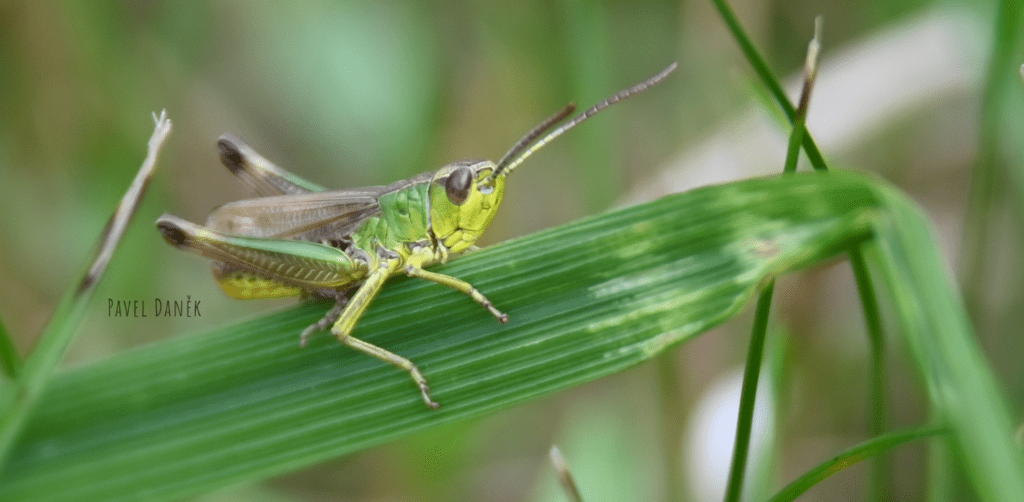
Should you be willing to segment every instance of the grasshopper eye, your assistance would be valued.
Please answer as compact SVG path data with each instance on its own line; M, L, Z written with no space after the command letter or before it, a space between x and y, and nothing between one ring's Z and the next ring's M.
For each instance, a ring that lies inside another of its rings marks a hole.
M447 196L451 202L457 206L461 206L468 198L473 178L473 174L470 168L465 166L461 166L452 171L446 181L445 187Z

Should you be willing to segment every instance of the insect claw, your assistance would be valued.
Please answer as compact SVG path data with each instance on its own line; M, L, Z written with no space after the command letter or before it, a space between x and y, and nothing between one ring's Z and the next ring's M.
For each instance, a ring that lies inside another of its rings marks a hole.
M509 324L509 315L495 307L494 303L487 302L483 304L490 312L490 315L494 316L501 324Z
M426 405L432 409L439 409L439 404L431 399L429 392L429 387L426 380L416 366L409 361L407 369L411 377L421 390L422 398Z
M420 385L420 389L422 394L423 399L427 406L433 409L439 409L439 404L431 399L429 393L429 388L425 385Z

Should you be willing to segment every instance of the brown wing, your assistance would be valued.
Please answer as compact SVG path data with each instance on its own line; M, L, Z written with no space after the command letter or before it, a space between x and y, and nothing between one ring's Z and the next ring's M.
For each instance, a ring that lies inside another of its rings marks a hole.
M238 236L318 241L341 239L355 230L364 219L380 213L378 198L386 187L373 187L346 189L248 199L225 204L214 210L208 218L206 226L215 231Z
M219 138L217 145L221 161L225 166L259 196L295 195L304 193L325 191L325 189L319 185L304 179L279 167L258 153L243 141L232 134L226 133Z

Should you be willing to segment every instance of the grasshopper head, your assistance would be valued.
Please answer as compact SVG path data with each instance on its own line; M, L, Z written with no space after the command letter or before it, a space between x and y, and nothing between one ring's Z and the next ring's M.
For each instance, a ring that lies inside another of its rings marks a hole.
M471 246L491 222L502 198L506 176L526 159L549 142L607 107L631 96L644 91L662 80L675 70L677 63L672 63L660 73L642 82L624 90L602 101L570 120L555 128L575 110L575 104L570 104L538 125L515 144L497 164L487 161L467 161L450 164L433 175L429 191L431 206L431 225L435 236L446 245L451 252L457 253Z
M429 187L431 227L436 237L443 242L450 252L457 253L463 251L474 243L491 222L502 199L506 177L502 175L491 181L490 177L496 167L492 161L459 161L445 166L434 174Z
M544 121L513 146L497 165L490 161L466 161L450 164L435 173L429 188L431 207L431 226L435 235L452 253L458 253L471 246L491 222L502 199L506 175L541 145L559 134L568 127L549 135L529 149L530 145L542 134L569 115L576 107L570 104L560 112Z

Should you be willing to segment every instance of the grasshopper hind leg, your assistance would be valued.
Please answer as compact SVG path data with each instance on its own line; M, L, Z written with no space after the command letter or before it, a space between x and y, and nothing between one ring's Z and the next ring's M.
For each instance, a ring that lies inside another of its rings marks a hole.
M378 269L369 274L365 281L356 290L331 329L331 333L342 343L356 350L399 368L407 372L419 389L424 403L431 409L436 409L440 406L430 397L430 390L425 377L415 364L411 360L372 344L350 336L356 323L383 285L386 280L397 267L397 262L386 262Z
M300 347L305 347L308 343L309 339L318 332L325 330L336 322L341 315L348 302L348 298L346 293L332 290L329 292L319 292L315 295L335 299L335 305L317 322L309 326L303 330L300 336Z

